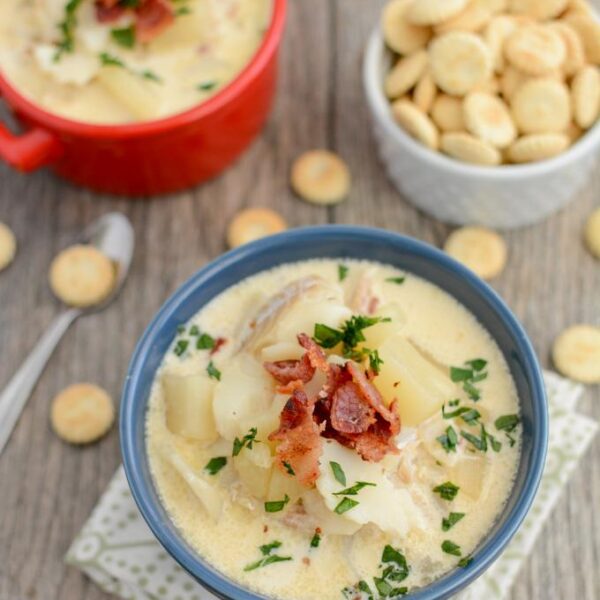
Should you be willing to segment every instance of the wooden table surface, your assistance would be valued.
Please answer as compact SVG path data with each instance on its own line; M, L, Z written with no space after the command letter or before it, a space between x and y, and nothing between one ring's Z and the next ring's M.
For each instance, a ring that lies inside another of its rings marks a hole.
M11 226L19 239L19 252L13 265L0 275L0 386L4 386L46 326L63 309L48 290L47 269L53 254L72 242L86 224L108 211L122 211L132 220L138 239L132 271L121 298L103 312L76 321L53 356L0 460L0 600L99 600L108 597L76 570L63 565L63 555L90 513L120 461L117 427L100 443L83 449L67 446L51 432L48 421L50 398L65 386L78 381L93 381L109 389L117 400L130 355L138 336L167 296L192 273L225 250L224 233L227 222L243 207L267 205L283 213L292 227L333 222L380 226L441 246L450 229L421 214L409 205L386 179L376 156L360 81L362 49L383 2L359 0L292 0L281 66L280 88L275 110L264 132L239 162L224 175L205 186L171 197L142 201L102 196L75 188L45 171L24 177L0 164L0 219ZM507 270L493 283L527 328L544 366L548 366L551 340L566 326L578 322L600 323L600 262L593 260L580 243L582 226L588 213L600 203L600 172L568 209L539 225L506 235L511 251ZM596 600L600 597L600 510L600 468L600 439L595 440L548 522L513 591L512 599L559 599ZM328 209L308 205L295 198L288 188L289 164L301 151L316 147L333 148L349 162L355 181L349 201ZM588 388L580 408L588 415L600 418L600 388Z

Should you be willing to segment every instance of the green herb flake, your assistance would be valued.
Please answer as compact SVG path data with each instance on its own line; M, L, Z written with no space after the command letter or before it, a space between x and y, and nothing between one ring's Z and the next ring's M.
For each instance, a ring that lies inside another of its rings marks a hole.
M460 568L465 568L469 566L473 561L474 560L472 556L467 556L462 558L458 561L457 566Z
M359 502L345 496L337 505L334 510L335 513L340 515L350 510L359 504Z
M210 361L206 369L207 372L210 378L216 379L218 381L222 380L221 379L221 373L215 366L213 362L214 361Z
M394 277L386 278L385 281L399 285L403 284L405 282L406 278L407 277L401 276L399 277Z
M198 337L196 344L196 348L199 350L212 350L215 346L215 339L208 334L204 333Z
M449 401L449 403L448 403L450 407L455 407L459 405L460 403L460 399L456 399Z
M384 364L383 358L382 360L379 355L378 350L373 351L369 352L369 365L370 369L375 375L379 375L381 365Z
M178 324L177 330L176 330L178 334L180 334L184 333L186 329L185 325L181 324L179 326Z
M447 453L456 452L456 448L458 439L456 432L452 426L449 426L444 434L436 438L440 443L444 449Z
M338 462L330 461L330 466L335 478L340 484L345 486L347 483L346 476L341 466Z
M389 545L386 545L383 551L381 561L383 563L396 565L394 566L396 571L393 576L394 580L399 582L408 577L410 569L407 562L406 558L403 553Z
M469 369L465 369L456 367L450 367L450 376L452 381L456 383L466 381L473 377L473 371Z
M152 81L156 83L162 83L162 79L154 72L146 69L142 71L138 74L143 78Z
M293 557L289 556L269 555L257 561L246 566L243 571L247 572L252 571L272 564L280 562L291 561Z
M260 545L259 549L262 555L267 556L272 552L272 550L279 548L282 544L283 543L277 540L273 540L275 541L268 543L270 544Z
M189 345L189 341L187 340L181 339L176 342L176 343L173 351L176 356L181 357L186 351Z
M494 424L497 430L502 431L509 433L513 432L520 422L519 417L515 414L509 414L497 418Z
M315 324L314 339L318 344L324 348L332 348L341 342L343 345L343 352L344 356L349 356L358 344L366 340L363 330L381 322L388 322L392 319L380 317L369 317L361 315L355 315L345 322L341 329L335 329L323 324Z
M345 489L338 492L334 492L333 495L341 495L346 496L353 495L357 495L359 491L365 487L370 486L375 487L377 484L368 482L359 481L351 487Z
M189 331L189 335L192 336L198 336L200 333L200 331L197 325L192 325Z
M310 547L313 548L318 548L320 544L321 540L321 536L319 532L319 530L316 530L310 542Z
M456 496L460 488L451 482L448 481L433 488L434 492L439 494L441 498L448 501L452 501Z
M135 44L135 29L133 25L125 28L117 29L112 29L110 33L113 40L117 43L123 47L128 48L133 48Z
M444 540L441 546L442 550L446 553L455 556L461 556L460 546L449 540Z
M215 81L208 81L201 83L196 86L196 89L200 91L209 91L213 89L217 86L217 82Z
M442 531L448 531L465 516L465 513L451 512L447 518L442 518Z
M249 431L244 437L240 439L236 437L233 443L232 457L238 456L243 448L245 447L252 450L254 443L260 443L256 438L257 432L257 428L253 426Z
M292 476L295 476L295 472L289 462L285 461L282 462L284 463L282 463L287 473Z
M349 270L349 268L345 265L341 264L339 265L338 266L338 280L341 282L345 280L348 274Z
M478 450L483 452L487 452L487 437L482 428L481 437L478 437L470 433L463 430L460 431L461 436L471 444Z
M103 66L112 66L121 68L125 68L124 62L118 57L113 55L106 52L102 52L99 56L100 61Z
M468 365L474 370L472 371L478 372L482 371L487 365L487 361L479 358L480 359L476 359L468 361L465 363Z
M62 38L58 45L54 58L55 62L59 61L64 52L72 53L74 49L74 41L75 43L74 31L77 24L76 11L82 3L82 0L69 0L65 6L64 11L64 19L58 24L58 28L62 34Z
M275 501L268 501L264 503L264 507L266 512L273 513L282 511L285 506L287 505L290 500L289 496L286 493L283 500Z
M211 475L216 475L222 468L226 466L227 462L227 457L219 456L220 457L215 457L209 460L209 462L205 465L204 469Z
M192 13L192 12L190 8L186 6L184 6L177 8L174 12L174 16L177 17L187 15Z

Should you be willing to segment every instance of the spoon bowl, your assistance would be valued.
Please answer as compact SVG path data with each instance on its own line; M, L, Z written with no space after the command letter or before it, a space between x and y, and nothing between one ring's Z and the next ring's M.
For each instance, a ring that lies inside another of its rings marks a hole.
M93 245L113 261L116 271L116 275L114 287L109 296L100 303L85 309L71 307L59 314L38 341L34 348L18 370L13 376L0 396L0 455L4 448L36 384L56 346L74 320L80 316L103 310L116 298L122 288L130 268L134 249L134 231L128 219L120 213L108 213L87 227L79 238L79 243Z

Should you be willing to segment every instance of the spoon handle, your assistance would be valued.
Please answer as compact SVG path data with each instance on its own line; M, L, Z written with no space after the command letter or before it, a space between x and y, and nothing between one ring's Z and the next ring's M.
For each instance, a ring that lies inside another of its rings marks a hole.
M31 352L0 395L0 455L8 439L30 395L54 350L61 339L71 324L80 314L79 309L69 309L58 316L48 328Z

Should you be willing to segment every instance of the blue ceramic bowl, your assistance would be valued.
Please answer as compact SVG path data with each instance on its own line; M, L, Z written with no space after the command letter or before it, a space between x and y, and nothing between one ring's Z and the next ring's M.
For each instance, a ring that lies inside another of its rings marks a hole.
M143 516L166 551L199 582L220 597L229 600L259 600L267 597L249 591L223 575L194 552L173 524L161 503L150 473L145 443L145 413L151 387L156 372L179 324L185 322L214 297L242 279L283 263L323 257L368 259L390 264L420 276L436 284L451 294L475 315L496 341L503 353L518 389L522 414L522 453L513 492L497 522L475 552L473 561L468 567L456 570L409 596L415 600L428 600L449 598L484 572L500 554L518 529L531 505L541 478L547 446L548 418L543 379L534 351L523 329L506 305L492 289L460 264L430 245L388 231L345 226L324 226L294 230L243 246L222 256L195 274L165 303L144 333L133 355L124 388L120 414L120 431L124 466L132 493Z

